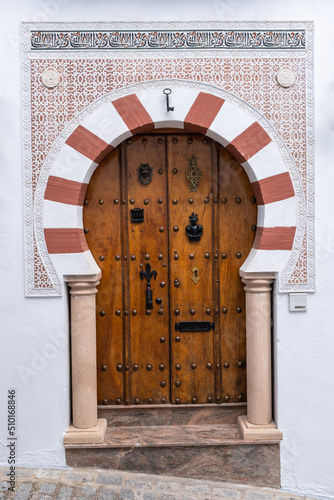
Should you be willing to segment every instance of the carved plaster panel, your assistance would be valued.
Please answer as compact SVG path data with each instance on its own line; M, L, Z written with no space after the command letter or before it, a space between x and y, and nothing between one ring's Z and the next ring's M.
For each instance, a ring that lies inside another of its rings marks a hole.
M23 24L23 145L24 151L26 284L27 296L61 295L61 276L57 277L47 253L43 235L42 205L46 181L55 156L70 133L87 115L107 100L133 92L137 85L154 86L165 79L170 87L177 79L178 85L188 88L200 86L202 90L221 96L225 95L240 107L246 106L264 128L276 129L275 141L279 146L290 172L298 200L298 224L294 247L288 264L280 277L280 292L314 291L314 198L313 157L313 64L312 57L313 23L245 23L115 23L65 23ZM297 78L291 87L285 88L278 84L277 75L284 68L290 68ZM59 74L60 82L55 88L48 88L43 85L42 76L50 68Z

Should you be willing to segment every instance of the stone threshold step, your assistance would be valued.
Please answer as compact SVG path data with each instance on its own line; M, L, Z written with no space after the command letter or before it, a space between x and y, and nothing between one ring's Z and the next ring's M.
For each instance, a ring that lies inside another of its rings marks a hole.
M112 449L146 448L197 447L202 447L232 445L241 445L252 444L242 440L238 431L237 424L229 425L207 425L153 426L113 427L108 427L104 443L100 444L72 444L66 445L66 449L83 448L107 448ZM266 444L266 441L257 441L253 444Z
M108 427L160 426L169 425L175 426L192 425L217 425L236 424L238 416L247 414L247 408L246 404L233 404L229 405L167 405L110 406L98 406L98 417L107 419Z
M109 433L105 445L65 445L66 461L68 466L83 467L97 467L101 468L171 476L195 479L232 482L240 484L248 484L279 487L280 479L280 455L278 443L255 443L245 442L239 439L226 439L221 429L216 428L210 430L217 433L204 439L202 433L185 434L182 428L178 428L178 436L173 435L172 439L158 440L159 436L144 436L141 429L140 439L136 438L136 434L125 436L128 444L116 445L121 435L116 436ZM162 434L165 429L160 426L158 430ZM112 445L107 445L110 440Z

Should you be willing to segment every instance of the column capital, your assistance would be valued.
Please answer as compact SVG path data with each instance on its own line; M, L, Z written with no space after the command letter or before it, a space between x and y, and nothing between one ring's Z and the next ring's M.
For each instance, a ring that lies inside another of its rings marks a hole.
M272 288L270 285L273 281L275 277L275 273L270 273L266 272L260 273L247 273L240 271L240 275L242 279L242 281L245 285L244 290L248 293L263 293L270 292Z
M70 294L73 296L87 296L96 294L98 290L96 288L100 283L99 279L94 281L72 281L68 282L68 284L70 288Z
M245 284L244 289L247 293L269 293L272 289L271 284L274 280L271 278L242 278L242 282Z

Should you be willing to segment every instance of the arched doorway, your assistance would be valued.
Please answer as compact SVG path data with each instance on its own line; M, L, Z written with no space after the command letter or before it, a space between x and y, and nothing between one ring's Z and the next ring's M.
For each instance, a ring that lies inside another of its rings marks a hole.
M246 353L245 294L239 274L239 269L249 253L255 237L257 210L252 187L244 170L231 153L211 139L199 134L167 130L162 132L135 136L125 141L105 158L95 171L88 187L84 207L84 229L89 247L102 272L96 299L97 323L97 364L98 404L190 404L246 402Z
M166 111L163 92L166 82L147 82L117 91L94 103L70 123L56 142L50 158L39 178L37 192L44 196L44 203L36 229L37 238L48 265L67 281L71 289L72 402L73 422L64 438L65 443L95 443L104 441L106 423L104 419L97 419L96 394L96 321L95 296L102 272L89 251L82 224L82 206L88 183L98 164L124 140L136 134L169 127L192 130L215 140L233 154L247 174L255 194L258 206L257 233L251 250L240 271L246 292L247 368L247 418L240 417L240 428L244 439L251 435L253 439L281 439L281 435L272 419L272 378L271 373L270 300L271 282L284 268L290 258L296 231L298 206L295 191L297 176L289 177L288 164L294 174L295 165L289 161L289 152L271 125L255 110L239 99L222 90L193 82L185 89L184 82L175 80L172 87L178 91L177 103L173 113Z

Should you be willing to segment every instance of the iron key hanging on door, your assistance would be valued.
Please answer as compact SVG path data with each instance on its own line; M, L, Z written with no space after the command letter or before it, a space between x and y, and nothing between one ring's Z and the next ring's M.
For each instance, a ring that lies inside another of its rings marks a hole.
M148 262L146 265L146 271L142 271L140 272L140 276L141 280L146 279L147 281L147 290L145 291L146 297L146 310L151 310L153 307L153 295L152 291L150 287L150 282L153 276L156 281L157 272L155 270L151 271L151 266Z

